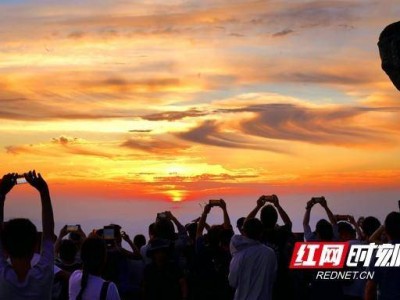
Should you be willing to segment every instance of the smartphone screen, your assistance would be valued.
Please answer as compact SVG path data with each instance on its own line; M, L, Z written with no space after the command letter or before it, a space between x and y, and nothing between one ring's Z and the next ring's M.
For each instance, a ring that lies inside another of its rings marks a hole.
M113 240L115 237L114 232L114 228L108 228L106 226L103 230L103 238L106 240Z
M26 177L18 177L16 181L17 184L23 184L27 183L27 182L25 178Z
M73 232L78 231L79 227L79 225L67 225L67 231L69 232Z
M221 200L217 200L211 199L210 201L209 199L209 204L212 205L219 205L221 202Z

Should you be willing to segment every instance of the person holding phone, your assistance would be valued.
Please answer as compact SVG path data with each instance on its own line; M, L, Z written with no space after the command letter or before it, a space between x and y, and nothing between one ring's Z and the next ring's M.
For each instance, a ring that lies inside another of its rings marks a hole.
M4 175L0 183L0 223L1 227L0 234L0 298L5 300L34 299L40 300L51 299L51 286L53 281L54 265L54 249L53 245L54 227L54 219L49 189L47 184L39 172L31 171L23 175L26 181L39 192L41 200L42 212L42 223L43 231L41 245L41 252L39 262L31 267L31 260L33 256L37 240L37 230L35 225L28 219L18 218L10 220L4 225L4 207L7 194L10 192L17 183L17 174L11 173ZM6 261L6 254L10 257L11 265Z

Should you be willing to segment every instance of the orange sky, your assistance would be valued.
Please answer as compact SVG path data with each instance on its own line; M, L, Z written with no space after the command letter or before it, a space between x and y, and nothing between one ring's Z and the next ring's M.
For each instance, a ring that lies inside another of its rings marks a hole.
M109 207L118 203L152 203L154 210L145 205L135 214L154 213L163 208L180 208L183 216L199 214L198 202L214 197L233 199L236 217L243 213L238 209L251 209L252 204L244 205L245 199L256 199L259 194L279 193L292 202L299 197L302 203L315 194L331 194L334 208L356 213L366 194L370 195L368 207L372 214L379 207L380 218L388 209L395 209L400 179L399 95L381 69L377 43L379 34L386 25L398 20L400 9L396 1L232 1L113 1L103 0L94 5L92 1L2 1L0 8L1 27L0 34L0 122L1 172L22 172L35 168L45 175L57 196L58 216L68 222L67 204L71 196L76 203L92 203L89 199L101 199L106 206L97 219L104 220ZM25 214L33 204L25 206L10 204L10 212ZM354 200L345 204L336 199L340 193ZM16 191L19 200L25 193ZM298 214L295 205L288 209Z

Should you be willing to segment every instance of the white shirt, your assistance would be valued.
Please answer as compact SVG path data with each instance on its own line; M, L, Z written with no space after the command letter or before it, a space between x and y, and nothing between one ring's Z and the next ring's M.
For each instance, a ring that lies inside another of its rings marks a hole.
M101 290L104 282L106 281L101 278L97 276L89 275L88 283L84 291L82 299L87 300L100 299ZM81 285L82 271L78 270L71 274L69 282L69 300L75 300L79 293L81 289ZM120 298L116 285L110 281L107 292L106 300L120 300Z
M273 250L257 241L248 238L240 235L236 235L232 237L230 247L232 258L230 265L229 282L232 287L236 288L234 299L237 300L272 300L272 294L273 284L275 280L277 271L277 261L276 256Z
M9 300L11 299L16 300L23 299L42 300L51 299L52 288L54 268L54 249L52 241L48 240L43 240L40 258L38 263L31 267L24 281L20 282L12 266L5 260L1 243L0 244L0 300Z

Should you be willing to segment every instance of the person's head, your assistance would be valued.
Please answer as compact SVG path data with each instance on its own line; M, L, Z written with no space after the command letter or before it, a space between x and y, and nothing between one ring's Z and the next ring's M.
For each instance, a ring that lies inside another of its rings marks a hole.
M154 238L155 234L155 223L151 223L148 228L148 232L149 238L150 240Z
M243 225L243 232L245 236L251 239L255 240L259 240L261 237L263 230L263 225L260 220L256 219L258 218L253 218L245 221Z
M400 213L398 212L392 212L387 215L384 225L385 225L385 230L386 234L391 241L396 240L396 241L400 240Z
M207 238L208 244L212 247L218 247L220 246L221 236L223 229L224 229L222 225L212 225L207 234Z
M146 245L146 239L144 235L140 234L139 234L135 236L133 240L134 245L139 249L143 246Z
M156 238L150 241L150 247L147 251L147 256L151 258L153 262L154 263L159 266L164 265L168 262L170 255L171 246L169 240L168 240Z
M6 253L10 256L11 260L18 259L31 260L33 256L37 241L37 230L34 224L30 220L21 218L12 219L3 225L4 227L1 236L3 246Z
M83 293L86 288L88 283L89 275L93 275L98 276L100 275L105 265L107 256L107 250L105 241L103 239L96 237L88 237L83 243L81 249L81 258L83 265L82 277L81 282L81 290L75 300L82 300Z
M229 247L231 239L234 234L232 230L230 229L223 228L220 233L220 247L224 250L229 251Z
M88 273L96 275L101 273L101 271L104 266L106 262L107 252L106 244L104 240L100 238L94 237L88 237L83 243L81 249L81 258L83 265L83 267Z
M59 256L61 260L65 263L73 263L75 260L76 255L78 251L76 244L72 241L68 239L65 239L61 241L59 249Z
M371 236L381 225L381 222L376 218L372 216L367 216L362 223L362 229L364 234L367 238Z
M185 227L187 231L189 236L193 243L196 239L197 228L198 224L196 223L188 223L190 224L186 224Z
M359 217L357 221L357 225L361 228L362 228L362 225L365 219L362 215L361 217Z
M400 22L396 22L389 25L384 29L380 35L378 44L379 48L380 55L382 63L382 68L389 77L398 90L400 90Z
M261 221L265 229L273 229L275 226L277 222L278 218L278 214L275 208L271 205L267 205L262 208L260 216Z
M175 238L175 231L173 223L169 220L164 218L160 219L159 218L155 224L155 229L154 227L155 233L155 237L157 238L170 240L174 240Z
M121 246L122 240L121 229L122 227L120 225L116 224L111 224L108 226L112 226L114 229L114 234L115 240L117 245Z
M352 225L349 223L345 221L337 222L339 235L341 241L347 241L356 239L356 232Z
M318 221L316 225L316 233L318 237L319 240L324 241L331 241L333 238L333 230L332 226L327 220L323 219L322 219Z
M243 234L243 225L246 219L245 217L242 217L238 219L236 223L236 225L240 233Z

